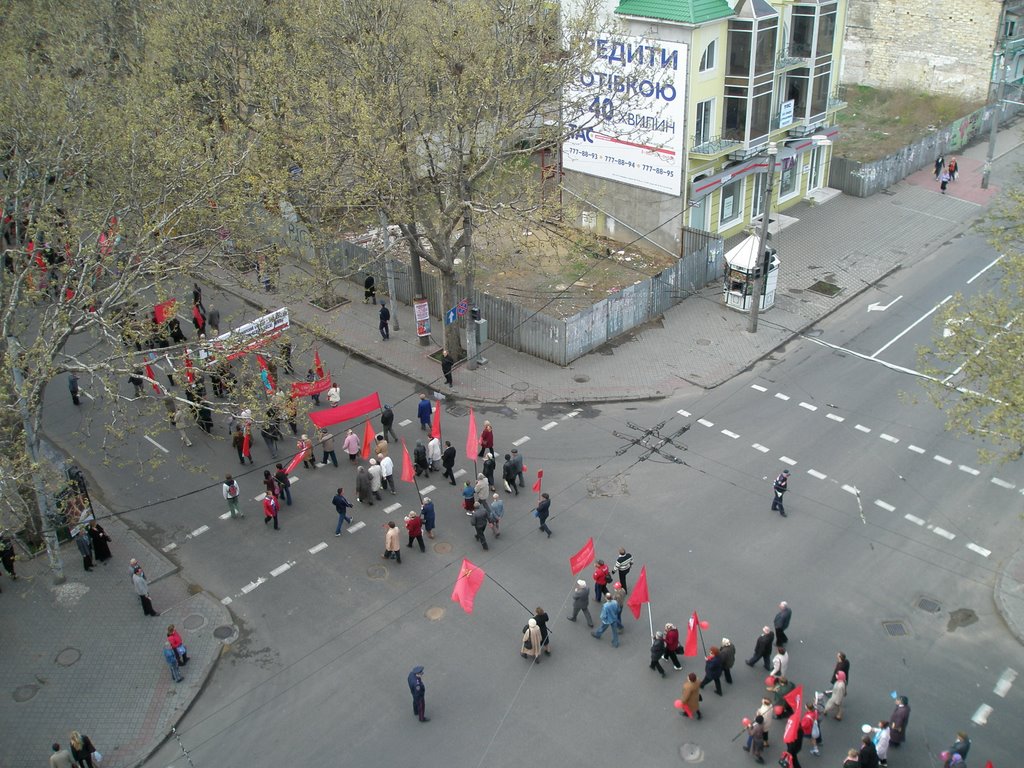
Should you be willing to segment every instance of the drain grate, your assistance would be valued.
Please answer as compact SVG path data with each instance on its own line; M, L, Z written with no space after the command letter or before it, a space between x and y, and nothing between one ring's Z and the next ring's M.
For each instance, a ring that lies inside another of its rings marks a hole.
M836 284L821 280L820 279L806 289L829 297L833 297L841 291L841 288Z
M922 597L917 602L917 607L926 612L935 614L941 612L941 606L939 602L931 599Z
M898 621L883 621L882 624L883 628L888 636L893 637L899 637L908 636L909 632L904 622Z

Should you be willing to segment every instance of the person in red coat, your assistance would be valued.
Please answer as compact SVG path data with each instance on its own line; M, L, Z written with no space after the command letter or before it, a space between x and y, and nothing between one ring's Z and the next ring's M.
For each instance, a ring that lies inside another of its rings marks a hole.
M264 498L263 503L265 518L264 523L268 524L272 518L275 530L279 530L278 519L279 504L276 497L268 495Z
M610 570L603 560L598 560L593 574L595 589L595 601L600 602L602 594L606 596L609 594L608 584L611 578Z
M422 533L422 518L417 514L413 512L407 515L405 522L409 537L407 547L412 548L414 540L418 542L421 552L425 552L425 545Z
M494 435L491 423L485 420L479 443L478 457L482 457L489 453L493 453L494 443Z
M665 624L665 642L666 648L664 654L664 658L671 660L676 671L681 670L681 665L678 658L677 653L679 649L679 632L677 627L670 623Z

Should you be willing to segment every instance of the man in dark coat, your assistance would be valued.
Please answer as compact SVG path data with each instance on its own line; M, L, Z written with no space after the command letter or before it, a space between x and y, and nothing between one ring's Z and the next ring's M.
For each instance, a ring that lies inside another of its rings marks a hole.
M386 305L386 301L381 301L379 315L379 330L383 340L387 340L390 338L389 327L389 323L391 314Z
M776 644L784 646L788 644L788 638L786 634L791 619L792 611L787 602L783 601L779 603L779 610L774 619L774 624Z
M409 687L413 700L413 712L418 718L420 722L429 722L429 718L425 717L425 686L422 680L422 675L425 669L421 666L415 666L409 674L407 679Z
M429 538L434 539L433 531L435 527L435 510L432 500L428 497L424 497L420 513L422 519Z
M546 533L549 539L552 534L545 521L548 519L550 508L550 498L547 492L542 493L535 512L539 522L539 530Z
M443 477L448 478L451 485L456 485L453 469L456 456L456 449L451 445L450 441L445 441L445 448L442 454L442 465L444 469Z
M386 404L383 407L381 417L382 433L386 440L389 434L397 444L399 440L393 429L394 413L390 405Z
M573 593L573 612L571 616L567 617L570 621L575 621L578 614L582 611L587 621L588 627L593 628L594 624L589 609L589 590L586 580L577 580Z
M765 626L762 631L755 644L755 648L754 653L750 659L746 660L746 664L751 667L755 665L758 659L762 660L765 670L770 672L770 666L769 662L773 645L774 636L771 627Z
M476 533L475 537L481 544L484 550L488 550L489 548L486 538L485 533L488 523L488 518L487 509L481 504L475 504L472 514L472 524Z
M663 678L666 677L666 673L660 664L660 660L664 654L666 649L665 638L665 633L659 630L656 634L650 650L650 655L651 659L649 667L650 669L658 671Z
M722 663L722 673L727 683L731 685L733 683L731 671L735 661L735 648L728 638L723 638L719 651L719 657Z
M513 492L518 497L518 486L516 480L516 474L513 462L510 454L505 454L505 459L502 470L503 481L507 492Z
M454 361L448 350L444 349L442 355L441 362L442 372L449 387L453 387L452 370L454 365Z

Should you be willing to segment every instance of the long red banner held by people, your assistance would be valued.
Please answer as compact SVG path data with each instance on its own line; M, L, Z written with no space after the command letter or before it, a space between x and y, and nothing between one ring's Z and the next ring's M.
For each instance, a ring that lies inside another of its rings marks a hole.
M285 472L288 474L292 473L302 461L305 454L305 449L298 451L293 458L285 468Z
M405 482L414 482L415 472L404 438L401 439L403 456L402 457L402 467L401 480Z
M684 656L698 656L698 635L699 619L695 610L688 621L687 634L684 647Z
M290 396L293 399L301 397L310 396L314 394L320 394L328 390L331 386L331 377L328 373L326 377L310 382L303 381L299 382L292 382Z
M430 436L433 438L441 439L441 413L442 409L440 403L439 402L434 410Z
M469 421L467 438L466 443L466 458L469 460L477 456L479 449L479 441L476 432L476 423L474 410L470 406L469 415Z
M543 470L538 470L537 475L537 479L532 488L533 491L540 494L542 486Z
M587 568L594 560L595 554L593 538L590 538L584 546L575 554L569 558L571 570L574 576Z
M650 602L647 580L646 566L642 566L639 577L627 601L627 604L633 614L635 619L639 619L642 611L642 604Z
M372 412L381 410L379 394L375 392L362 398L330 408L311 412L309 418L319 429L330 425L353 420Z
M452 601L458 602L466 613L473 613L475 596L484 581L486 574L480 567L473 564L468 559L464 559L461 566L458 577L452 592Z

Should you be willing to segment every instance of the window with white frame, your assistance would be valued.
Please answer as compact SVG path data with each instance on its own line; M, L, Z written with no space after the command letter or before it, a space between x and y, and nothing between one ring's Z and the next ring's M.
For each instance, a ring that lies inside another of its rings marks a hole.
M713 113L714 99L697 102L694 124L694 147L699 146L713 139L712 131L713 127Z
M717 40L712 40L705 49L702 55L699 67L699 72L706 72L714 69L716 64Z
M720 200L719 223L721 229L742 219L742 205L744 189L744 179L739 179L722 187L720 194Z
M793 196L799 192L799 180L800 156L798 156L782 161L782 167L779 171L779 192L778 197L779 201L783 201Z

